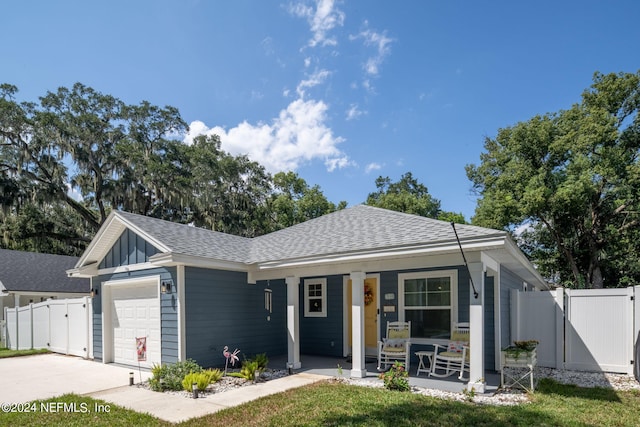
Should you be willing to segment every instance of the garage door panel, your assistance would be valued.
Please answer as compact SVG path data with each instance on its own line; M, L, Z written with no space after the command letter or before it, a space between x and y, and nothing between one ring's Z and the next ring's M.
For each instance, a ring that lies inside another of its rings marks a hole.
M141 285L117 287L112 288L112 317L114 358L114 362L132 365L138 365L135 337L147 337L147 361L141 361L139 365L150 367L154 363L161 363L161 350L160 317L159 302L157 294L157 283Z

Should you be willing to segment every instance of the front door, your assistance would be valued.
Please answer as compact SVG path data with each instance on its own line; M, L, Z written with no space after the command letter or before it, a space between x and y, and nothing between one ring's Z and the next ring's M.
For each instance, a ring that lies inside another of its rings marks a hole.
M377 278L366 278L364 282L365 292L365 308L364 312L365 334L365 354L370 355L377 355L378 327L377 321L378 319L378 283ZM347 308L348 324L348 348L351 353L352 339L352 312L351 308L352 302L352 282L348 279L347 292L347 300L346 304Z

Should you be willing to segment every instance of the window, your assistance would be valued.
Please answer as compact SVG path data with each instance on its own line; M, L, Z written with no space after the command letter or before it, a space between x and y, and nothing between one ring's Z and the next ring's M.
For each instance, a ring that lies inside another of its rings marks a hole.
M305 317L326 317L326 278L320 279L305 279L304 284L304 313Z
M449 339L452 325L457 316L457 271L453 270L446 271L439 271L399 274L399 309L401 320L406 321L411 321L411 337L419 339Z

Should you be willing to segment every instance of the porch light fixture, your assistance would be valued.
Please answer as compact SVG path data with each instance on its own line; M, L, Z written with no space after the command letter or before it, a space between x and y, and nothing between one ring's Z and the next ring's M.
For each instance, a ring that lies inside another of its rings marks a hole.
M96 288L91 288L90 293L90 297L93 298L98 295L98 289Z
M165 281L161 282L161 293L164 294L168 293L172 293L172 281L168 280L169 281Z

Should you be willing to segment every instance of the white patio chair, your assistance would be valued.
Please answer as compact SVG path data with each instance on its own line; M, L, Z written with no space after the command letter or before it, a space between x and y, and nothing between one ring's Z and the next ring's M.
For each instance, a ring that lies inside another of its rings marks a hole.
M456 323L451 334L451 338L448 345L434 344L434 352L431 370L429 374L438 377L447 377L455 373L459 373L458 378L466 382L469 378L464 376L465 373L469 374L469 358L470 360L469 341L470 336L469 327L469 323Z
M392 365L396 361L402 361L406 370L409 371L410 356L411 322L397 322L387 322L386 337L382 341L378 341L378 370L386 370L388 365Z

